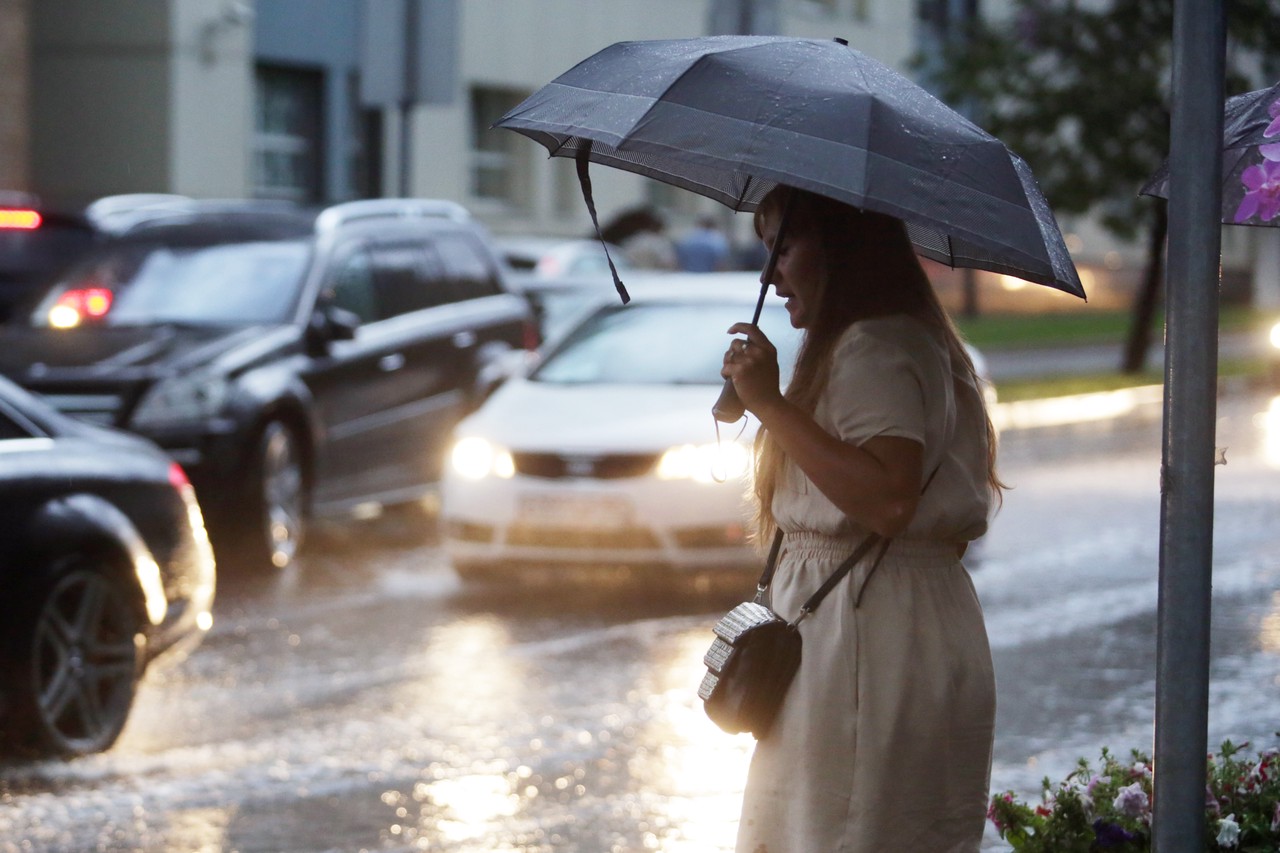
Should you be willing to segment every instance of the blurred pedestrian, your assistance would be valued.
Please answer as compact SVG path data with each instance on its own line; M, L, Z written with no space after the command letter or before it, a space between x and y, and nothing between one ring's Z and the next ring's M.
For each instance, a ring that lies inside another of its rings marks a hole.
M646 269L673 270L679 268L674 243L667 233L665 221L657 211L647 205L622 211L601 229L603 239L620 247L629 262L634 266Z
M673 271L679 267L673 242L665 232L665 226L660 222L655 228L642 230L637 232L622 242L621 246L627 258L634 266L646 269Z
M747 780L737 846L739 853L798 851L977 853L985 824L995 711L994 674L982 610L961 558L969 542L983 535L1002 485L995 472L995 437L973 365L929 283L901 221L783 186L766 196L756 214L756 232L781 254L771 284L785 301L792 325L805 331L803 345L788 389L780 391L776 350L759 328L738 323L721 371L760 423L755 486L759 534L769 542L777 528L785 534L769 598L772 608L789 621L866 535L874 532L892 542L875 572L868 554L798 626L804 641L801 662L774 725L757 744ZM781 246L775 247L782 207L791 193L795 202Z
M676 245L676 251L680 269L689 272L713 272L728 269L730 257L730 245L726 236L721 232L714 217L707 214L698 218L693 228L686 233Z

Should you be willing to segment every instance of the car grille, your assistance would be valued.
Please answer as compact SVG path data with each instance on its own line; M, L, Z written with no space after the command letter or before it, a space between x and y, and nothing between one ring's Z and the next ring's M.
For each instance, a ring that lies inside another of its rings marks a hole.
M529 546L576 549L654 549L661 545L651 530L636 527L608 530L595 530L558 527L533 527L522 525L515 525L508 530L507 544L515 546Z
M565 455L549 453L532 453L522 452L513 454L516 471L522 475L551 479L570 478L619 479L644 476L653 470L658 458L656 454Z

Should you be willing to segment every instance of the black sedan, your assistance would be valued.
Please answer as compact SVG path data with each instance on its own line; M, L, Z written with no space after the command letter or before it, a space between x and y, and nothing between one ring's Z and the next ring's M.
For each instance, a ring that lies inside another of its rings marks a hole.
M6 380L0 379L0 515L5 519L0 539L0 716L0 752L32 756L76 756L104 750L114 742L126 722L137 686L148 664L162 653L175 657L197 644L211 625L216 568L201 512L182 468L145 439L73 421Z

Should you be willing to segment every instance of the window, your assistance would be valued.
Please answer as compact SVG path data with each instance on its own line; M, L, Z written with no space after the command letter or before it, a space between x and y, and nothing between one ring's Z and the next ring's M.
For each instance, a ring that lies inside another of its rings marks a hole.
M331 288L333 305L351 312L361 319L362 323L372 322L378 318L376 299L373 282L372 265L368 252L358 251L339 261L335 268Z
M315 71L259 65L256 80L256 107L254 149L254 192L257 197L316 203L322 198L322 73Z
M472 140L472 162L471 193L478 198L495 200L514 205L520 201L518 178L516 145L521 143L521 137L517 134L492 129L491 125L522 100L523 96L507 90L489 89L473 89L471 97Z
M348 76L347 182L346 198L376 198L383 195L383 164L382 160L384 133L382 109L365 107L361 104L358 75L354 74Z
M399 243L376 246L373 250L374 279L379 317L385 319L420 310L436 304L439 300L429 283L440 278L437 267L422 244Z
M435 244L450 284L448 289L453 299L460 300L495 295L501 292L491 265L470 239L461 234L440 235Z

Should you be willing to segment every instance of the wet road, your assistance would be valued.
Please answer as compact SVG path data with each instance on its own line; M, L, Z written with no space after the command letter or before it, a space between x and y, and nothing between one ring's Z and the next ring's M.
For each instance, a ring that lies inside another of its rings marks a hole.
M457 585L422 518L400 515L328 533L294 571L262 582L224 580L210 637L187 661L149 674L125 733L111 753L77 761L0 767L0 851L397 851L573 853L730 850L751 739L724 735L705 719L694 695L712 621L741 596L738 590L707 592L656 584L468 589ZM1104 744L1121 753L1151 745L1158 520L1159 423L1136 416L1114 424L1022 430L1006 434L1003 474L1014 487L976 557L974 577L986 609L1001 692L993 788L1033 793L1043 775L1059 778ZM1213 686L1210 744L1228 736L1268 746L1280 722L1280 440L1280 403L1252 396L1222 402L1219 436L1230 464L1217 469Z

